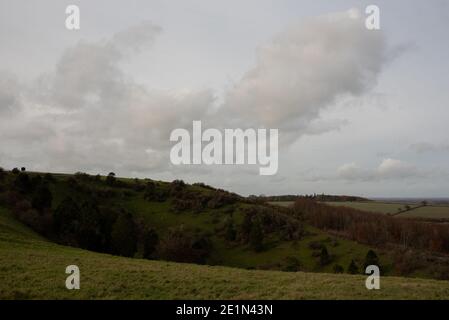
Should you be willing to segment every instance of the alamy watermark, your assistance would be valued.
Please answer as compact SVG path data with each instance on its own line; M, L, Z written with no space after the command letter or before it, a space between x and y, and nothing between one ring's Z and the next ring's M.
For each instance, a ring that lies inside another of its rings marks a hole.
M210 165L241 165L246 164L253 165L260 164L259 175L273 175L277 173L278 167L278 129L228 129L224 129L224 133L218 129L210 128L202 131L202 125L201 121L193 121L192 126L192 134L186 129L179 128L172 131L170 137L170 142L177 142L172 148L170 152L170 160L172 164L177 165L203 164Z
M371 290L376 289L376 290L380 289L380 268L376 265L368 265L365 270L365 273L369 275L365 281L365 285L368 290Z
M70 275L66 278L66 280L65 284L67 289L71 290L76 289L76 290L80 289L80 271L78 266L74 265L70 265L66 267L65 273Z

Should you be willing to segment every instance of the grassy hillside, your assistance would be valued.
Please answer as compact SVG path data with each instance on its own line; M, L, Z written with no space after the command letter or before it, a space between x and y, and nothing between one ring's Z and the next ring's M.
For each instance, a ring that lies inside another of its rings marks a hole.
M90 194L100 191L107 195L98 197L99 205L125 209L155 229L160 238L164 237L171 228L181 227L195 234L205 234L210 239L212 247L210 254L204 262L210 265L218 265L251 269L291 270L293 262L297 270L315 272L333 272L334 265L340 265L345 271L352 260L361 266L370 247L356 242L337 237L306 224L303 236L298 240L291 240L285 239L277 232L268 233L264 238L264 250L256 253L248 244L237 241L229 242L224 237L224 227L229 219L234 220L235 228L239 229L244 217L244 209L254 205L241 201L214 207L206 207L199 210L174 210L175 197L169 196L163 201L149 200L145 198L145 190L133 187L137 185L145 186L146 180L139 180L118 178L117 180L127 185L110 187L105 182L105 178L81 175L52 174L53 179L49 186L53 197L52 208L54 212L66 197L71 197L80 203ZM202 195L213 195L216 191L206 186L196 185L186 185L186 192L191 192L193 198ZM376 250L386 273L390 274L392 259L389 253L381 250ZM319 246L326 246L333 261L325 265L321 265L319 256L320 250ZM154 181L157 190L169 192L172 183L158 181ZM6 179L13 181L17 177L9 174ZM32 177L39 173L27 173ZM141 257L141 252L137 252L136 257ZM316 244L312 249L311 244Z
M449 295L449 282L432 280L386 277L381 278L381 289L369 291L365 288L363 276L356 276L338 274L244 270L225 267L213 267L125 258L57 245L43 239L18 222L5 209L0 209L0 299L447 299ZM79 265L81 275L81 289L69 291L65 287L65 267L71 264Z

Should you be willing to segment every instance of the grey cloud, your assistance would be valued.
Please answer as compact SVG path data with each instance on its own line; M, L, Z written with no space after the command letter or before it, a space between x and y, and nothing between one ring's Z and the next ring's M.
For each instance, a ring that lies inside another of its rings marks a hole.
M283 136L289 140L294 140L306 131L312 121L318 117L321 110L333 103L337 98L346 95L360 95L368 91L376 83L376 79L387 59L387 47L382 33L368 31L365 27L361 15L354 15L354 10L310 19L305 23L294 26L279 34L269 43L258 49L256 66L247 72L244 76L226 95L226 102L221 111L235 114L247 125L258 127L275 127L283 130Z
M112 39L112 43L119 48L123 50L132 50L138 52L147 47L153 44L156 36L162 32L162 27L155 25L150 21L144 21L140 23L140 24L119 32L114 35Z
M119 66L122 59L139 49L143 42L152 43L160 28L148 23L143 24L116 34L112 38L94 43L90 42L80 42L63 53L54 71L41 76L30 89L23 86L15 90L10 90L10 82L2 82L0 99L10 109L18 100L11 92L17 92L26 96L27 104L18 117L11 123L11 117L0 119L2 136L2 144L11 156L9 162L27 162L33 159L39 159L41 170L77 170L81 168L88 170L114 170L131 173L167 168L168 160L169 134L173 128L191 126L192 119L201 118L215 99L210 90L190 91L186 90L172 91L150 90L129 79Z
M36 131L35 145L28 152L19 152L23 145L14 145L19 140L8 135L8 148L15 157L12 161L39 159L41 170L115 170L127 174L142 173L158 170L177 171L169 165L169 133L176 128L190 128L193 120L203 120L206 127L264 127L279 128L281 136L289 143L304 134L317 134L331 130L337 130L347 122L338 119L320 120L320 112L339 97L343 95L359 95L368 91L375 83L385 61L386 46L383 35L377 32L367 32L361 19L346 12L314 18L301 25L294 26L276 36L271 42L259 48L256 66L247 72L240 82L228 91L218 112L214 111L215 96L211 90L182 90L166 91L149 89L133 81L120 67L122 61L152 44L161 31L160 27L146 22L113 35L110 39L94 42L80 42L63 53L54 71L41 76L31 89L21 88L27 96L27 107L22 111L23 123L37 127L47 127L48 131Z
M346 126L350 122L346 119L336 119L326 120L320 119L316 119L312 121L311 121L304 133L307 134L312 135L316 135L332 131L336 131L340 130L343 126Z
M4 71L0 71L0 115L5 115L20 111L22 104L22 99L20 90L20 86L14 76L9 73Z
M448 152L449 150L449 144L447 143L440 143L438 144L426 142L420 142L418 143L410 144L409 149L419 154L427 153L442 152Z
M421 178L433 178L440 175L441 176L442 171L435 169L423 170L407 162L405 162L397 159L387 158L382 160L380 164L374 169L365 169L358 166L357 164L353 163L344 164L337 169L337 174L336 179L340 179L350 181L367 181L390 180L399 180Z

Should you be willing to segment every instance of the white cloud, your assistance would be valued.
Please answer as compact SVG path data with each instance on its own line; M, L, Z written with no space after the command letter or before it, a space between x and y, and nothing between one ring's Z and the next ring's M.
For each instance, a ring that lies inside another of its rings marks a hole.
M255 67L248 71L244 76L227 94L223 112L234 114L243 124L258 127L273 127L282 129L283 137L288 140L295 140L307 130L311 122L319 117L320 112L340 97L346 95L360 95L367 92L376 82L377 77L386 61L386 45L382 33L369 31L365 28L362 16L354 14L354 9L347 12L331 14L310 19L299 25L295 25L280 33L270 42L260 47L257 52L257 61Z
M54 70L43 75L29 87L18 87L12 82L0 82L0 101L6 101L9 109L24 101L21 113L14 119L10 117L0 119L3 151L0 155L2 162L12 165L19 163L32 163L36 170L73 171L79 170L108 172L113 170L124 175L145 174L154 171L174 171L168 162L169 134L174 128L190 128L193 120L202 120L207 127L265 127L278 128L285 142L290 143L305 134L317 134L337 129L346 124L346 120L321 118L319 113L342 95L360 95L372 88L386 60L386 46L382 33L366 31L361 17L349 12L342 12L310 19L303 24L292 26L258 49L256 65L225 94L224 101L216 112L214 94L210 89L164 91L147 88L135 82L121 67L122 62L152 45L162 29L148 21L120 32L107 39L96 42L82 41L64 51Z
M407 162L397 159L387 158L382 160L380 164L375 169L361 168L355 162L344 164L337 169L337 174L336 178L351 181L369 181L392 180L399 180L421 178L433 178L436 174L441 175L441 171L436 169L426 170L422 170Z
M405 178L414 177L418 174L418 170L412 165L407 163L400 160L388 158L383 160L377 169L377 176L388 179L393 178Z
M15 78L12 74L0 70L0 115L5 116L12 113L20 111L22 103L21 98L20 86Z
M409 148L410 149L419 154L428 153L445 152L449 151L449 144L445 143L435 144L436 143L424 142L418 142L420 143L415 143L410 145Z

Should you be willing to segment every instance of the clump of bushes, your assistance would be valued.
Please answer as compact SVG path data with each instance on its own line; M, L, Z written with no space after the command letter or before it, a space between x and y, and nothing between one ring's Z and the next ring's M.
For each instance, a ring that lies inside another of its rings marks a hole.
M197 263L201 264L205 263L208 256L209 256L212 247L210 239L205 235L195 234L186 230L182 227L169 229L169 231L160 241L157 248L157 256L164 260L179 262Z

